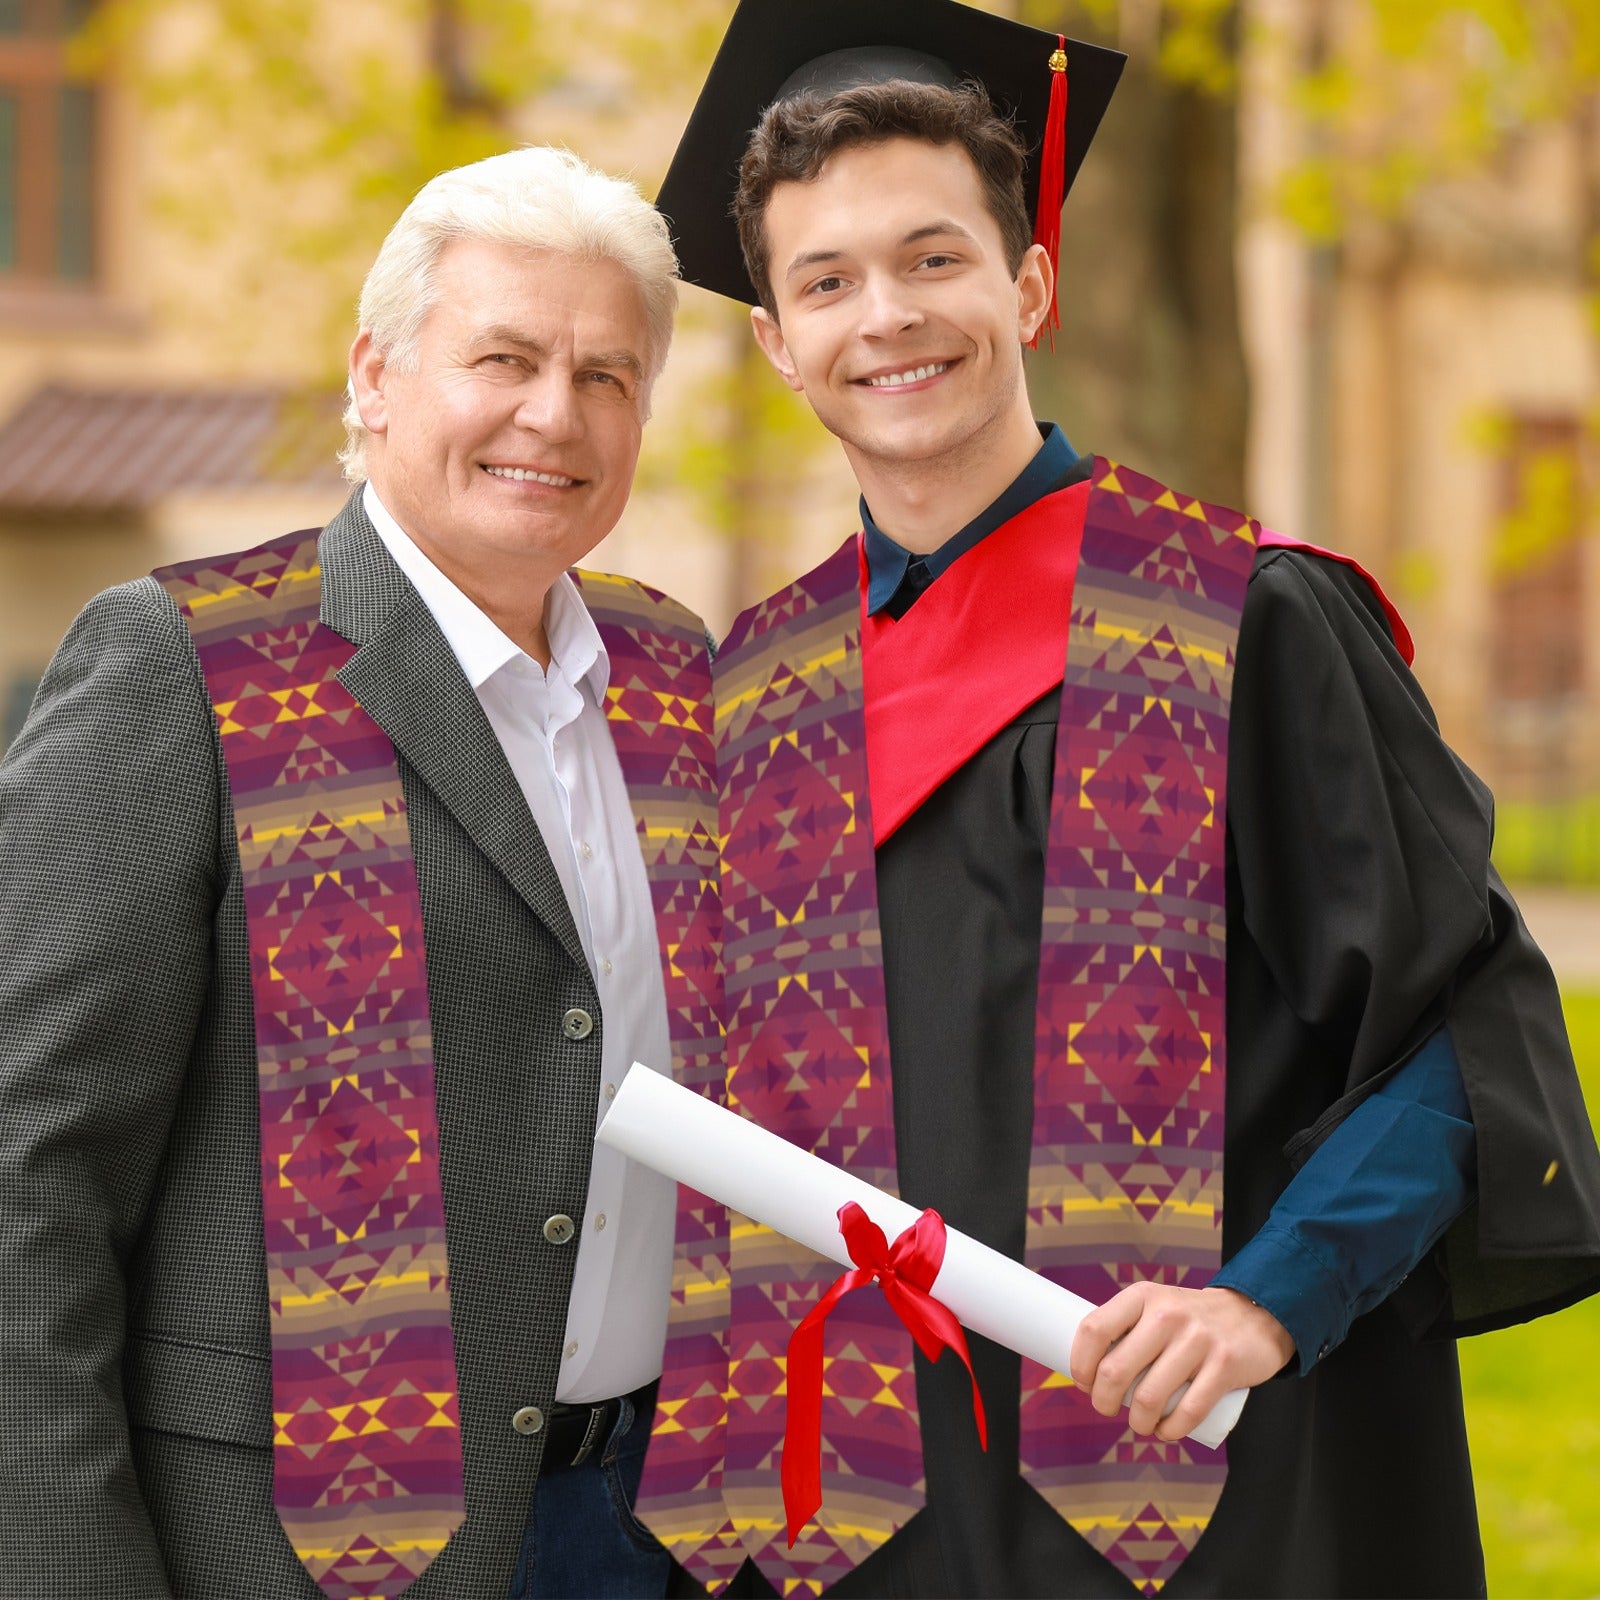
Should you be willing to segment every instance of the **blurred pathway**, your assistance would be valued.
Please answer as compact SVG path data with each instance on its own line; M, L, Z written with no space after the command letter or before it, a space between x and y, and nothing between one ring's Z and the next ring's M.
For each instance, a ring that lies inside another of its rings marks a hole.
M1512 889L1529 927L1551 961L1559 981L1565 988L1600 990L1600 889L1566 889L1528 886Z

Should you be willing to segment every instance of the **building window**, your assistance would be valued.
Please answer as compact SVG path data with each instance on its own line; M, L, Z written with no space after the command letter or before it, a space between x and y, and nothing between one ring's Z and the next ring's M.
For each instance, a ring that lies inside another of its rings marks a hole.
M1559 877L1578 869L1580 835L1567 825L1588 783L1585 724L1591 713L1585 691L1594 628L1588 617L1592 550L1587 433L1577 416L1513 417L1500 487L1500 515L1491 548L1490 725L1499 824L1496 857L1502 870L1524 876Z
M66 43L84 20L91 0L0 0L0 279L19 282L84 284L94 279L97 254L95 185L98 107L95 89L70 79Z

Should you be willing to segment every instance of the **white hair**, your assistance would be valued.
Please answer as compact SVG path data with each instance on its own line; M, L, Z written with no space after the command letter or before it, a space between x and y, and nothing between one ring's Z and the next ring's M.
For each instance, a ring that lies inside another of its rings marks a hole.
M436 296L436 266L446 244L454 239L478 240L552 251L584 261L614 260L629 274L640 296L647 326L646 392L666 360L677 302L678 266L666 222L630 182L598 172L568 150L529 145L437 175L420 190L388 234L362 287L357 321L387 365L399 371L415 370L422 326ZM367 433L350 386L342 419L348 436L338 458L350 483L365 481Z

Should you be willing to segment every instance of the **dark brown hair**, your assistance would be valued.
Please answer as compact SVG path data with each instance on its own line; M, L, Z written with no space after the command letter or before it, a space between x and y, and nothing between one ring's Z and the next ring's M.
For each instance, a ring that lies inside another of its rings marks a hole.
M997 114L982 86L972 82L953 88L898 79L822 95L807 91L769 107L752 136L741 164L734 210L747 271L765 309L775 315L763 214L774 190L779 183L814 181L830 158L841 151L906 137L939 145L958 144L967 152L979 175L988 209L999 227L1010 271L1015 275L1034 236L1024 197L1025 149L1010 123Z

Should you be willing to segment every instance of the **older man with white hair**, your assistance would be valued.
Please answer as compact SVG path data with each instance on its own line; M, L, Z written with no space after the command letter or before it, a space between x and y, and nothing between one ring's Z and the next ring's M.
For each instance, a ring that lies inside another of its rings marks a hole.
M699 620L642 585L568 570L606 535L625 506L676 303L676 265L664 223L632 188L559 151L526 148L439 176L420 192L385 242L365 286L351 362L345 465L356 491L329 526L157 573L91 600L68 634L0 771L0 1159L0 1594L46 1597L663 1595L670 1558L631 1515L657 1395L718 1392L718 1219L684 1208L670 1184L591 1149L597 1116L635 1056L716 1092L718 938L708 662ZM668 1308L674 1273L705 1285L689 1320ZM696 1478L692 1448L663 1469Z

